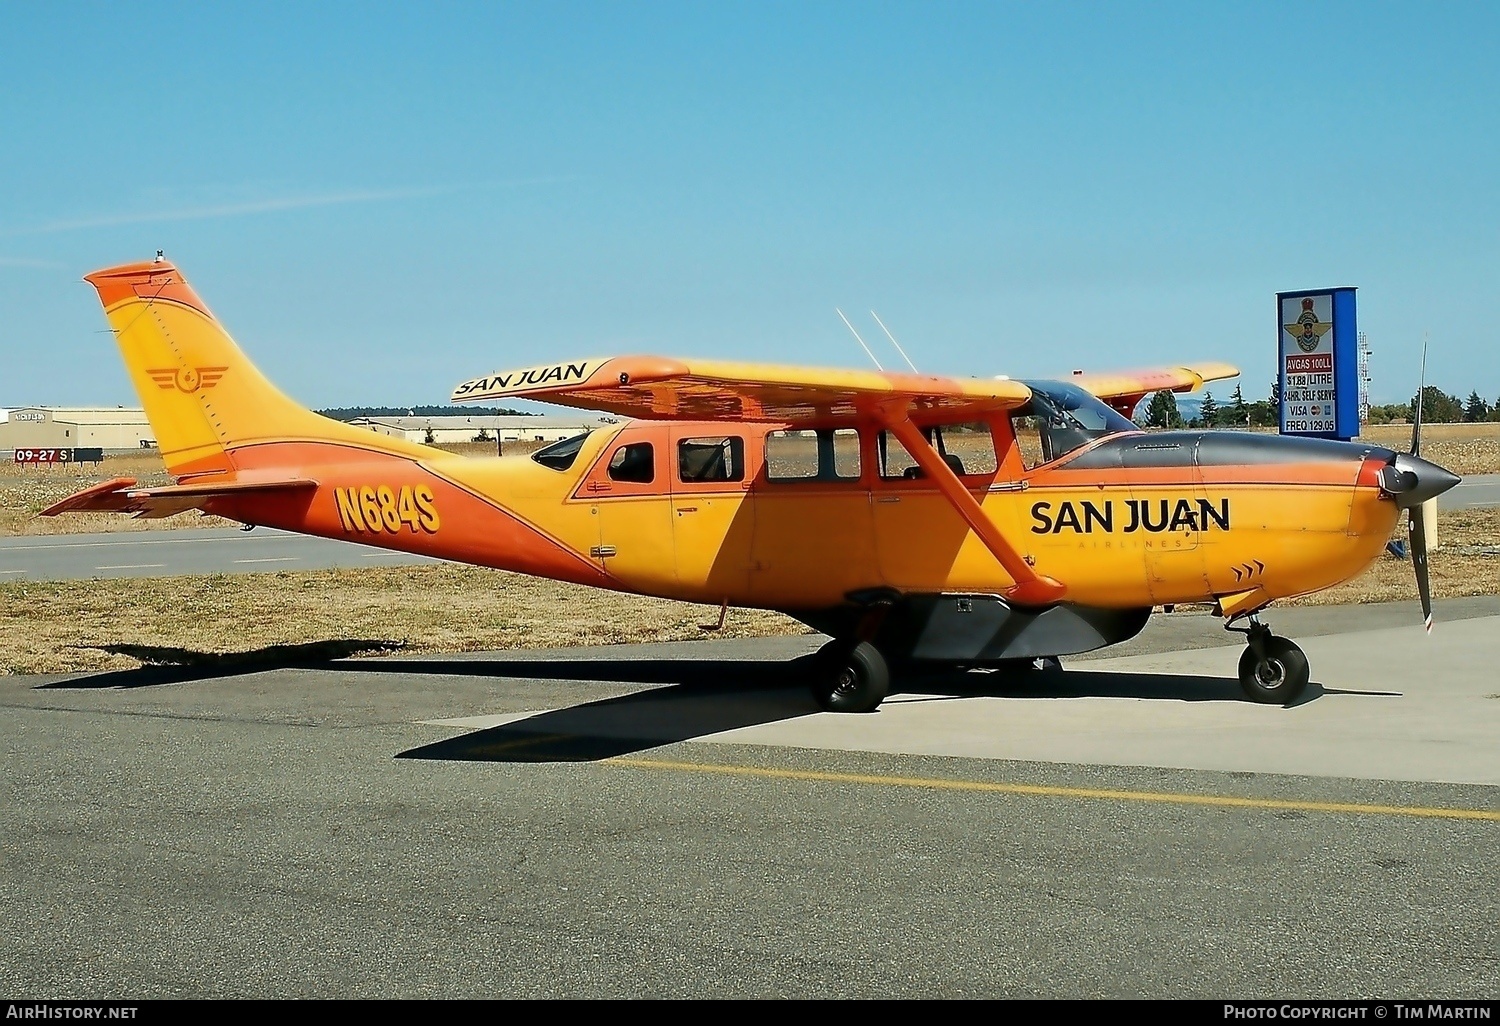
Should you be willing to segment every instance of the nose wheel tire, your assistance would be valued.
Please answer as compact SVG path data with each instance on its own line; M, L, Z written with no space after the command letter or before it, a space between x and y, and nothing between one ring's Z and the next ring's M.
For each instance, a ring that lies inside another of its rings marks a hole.
M845 641L833 641L820 651L811 688L814 698L823 710L833 712L865 713L874 711L890 692L890 673L887 662L875 646L867 642L850 643Z
M1256 645L1248 646L1239 660L1239 680L1247 698L1258 703L1288 705L1301 695L1309 681L1310 673L1307 658L1300 648L1290 640L1279 636L1267 635Z

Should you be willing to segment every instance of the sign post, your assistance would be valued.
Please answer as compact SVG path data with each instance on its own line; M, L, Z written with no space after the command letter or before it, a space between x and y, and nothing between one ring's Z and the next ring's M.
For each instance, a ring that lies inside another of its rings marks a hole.
M1354 287L1277 293L1279 353L1278 362L1279 428L1281 433L1349 440L1359 435L1360 426L1357 324Z

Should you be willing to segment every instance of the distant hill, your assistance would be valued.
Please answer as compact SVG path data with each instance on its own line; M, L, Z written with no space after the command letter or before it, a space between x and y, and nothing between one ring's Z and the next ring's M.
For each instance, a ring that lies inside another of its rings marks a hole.
M503 408L463 407L426 405L422 406L388 407L361 407L322 409L315 412L330 419L347 422L360 418L410 416L428 417L475 416L534 416L531 412Z
M1202 399L1179 396L1175 397L1177 407L1184 421L1195 419L1199 417L1201 413Z
M1201 414L1202 400L1201 396L1191 397L1180 395L1174 395L1176 406L1184 424L1199 418ZM1138 423L1142 423L1145 419L1152 395L1148 394L1136 408L1132 414L1131 419ZM1215 401L1221 408L1226 404L1216 397Z
M1177 408L1184 422L1197 418L1201 414L1202 397L1194 398L1177 395L1174 397ZM1147 409L1154 393L1145 396L1133 412L1131 418L1139 422L1145 418ZM1216 399L1220 406L1224 404Z

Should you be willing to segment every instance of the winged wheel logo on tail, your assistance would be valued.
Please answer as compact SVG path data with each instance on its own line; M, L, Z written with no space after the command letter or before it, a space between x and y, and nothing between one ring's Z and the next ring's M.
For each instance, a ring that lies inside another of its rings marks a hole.
M227 369L224 365L215 367L192 367L148 369L147 373L162 390L176 389L185 394L191 394L203 389L213 388L223 376Z

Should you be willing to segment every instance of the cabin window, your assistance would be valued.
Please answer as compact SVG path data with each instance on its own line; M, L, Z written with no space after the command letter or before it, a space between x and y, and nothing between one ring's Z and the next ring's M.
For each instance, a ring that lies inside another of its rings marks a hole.
M997 473L998 464L992 432L988 423L974 423L924 428L923 433L929 445L937 451L954 473L963 476L988 476ZM886 479L918 479L927 476L899 439L887 432L881 432L878 441L882 477Z
M555 443L540 450L531 456L534 461L544 466L557 471L565 471L572 466L589 434L584 433Z
M882 431L878 437L878 450L881 477L890 480L914 480L924 476L921 469L900 440L888 432Z
M744 443L740 436L715 437L684 439L678 443L678 463L680 480L688 483L741 481L745 478Z
M998 462L990 424L981 422L947 425L933 429L929 439L957 474L973 476L990 476L998 472Z
M772 481L816 480L820 481L857 480L860 475L860 450L858 433L852 429L821 429L816 431L806 430L775 431L766 435L766 456L767 478Z
M608 465L608 475L613 481L649 484L654 480L654 448L650 442L639 442L620 447L612 455Z

